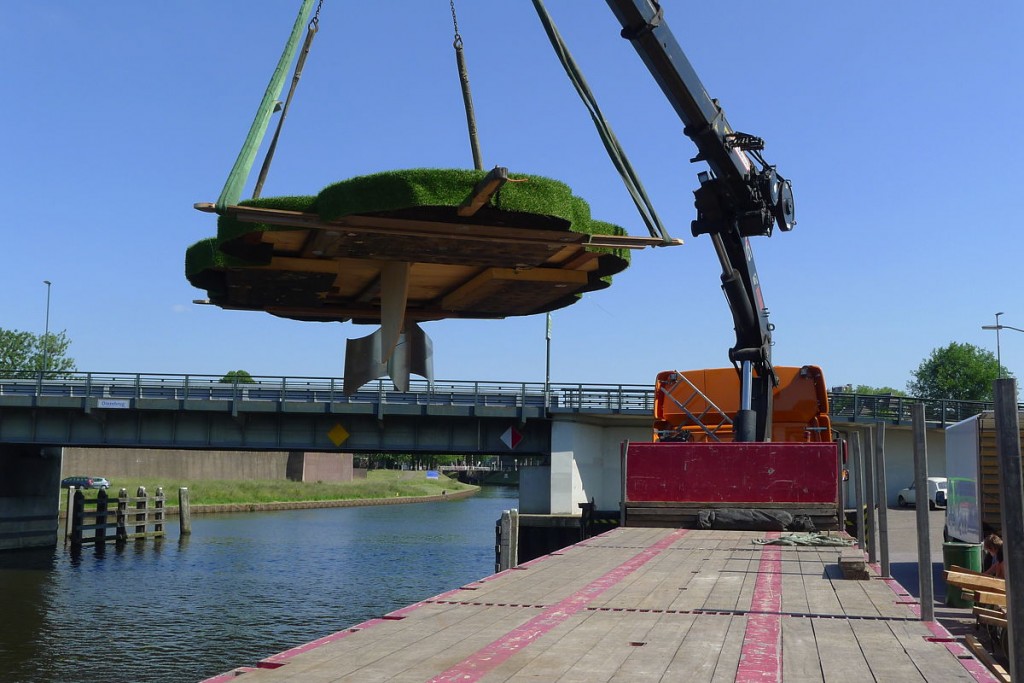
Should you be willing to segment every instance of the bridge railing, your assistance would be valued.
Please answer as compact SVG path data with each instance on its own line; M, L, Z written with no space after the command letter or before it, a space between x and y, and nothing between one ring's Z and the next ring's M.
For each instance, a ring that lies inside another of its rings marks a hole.
M0 377L0 404L7 397L56 397L122 400L159 399L179 401L253 401L359 404L389 404L493 407L546 407L552 412L575 412L653 414L654 389L648 385L560 384L529 382L411 380L408 392L396 391L388 380L379 380L369 383L349 397L343 393L343 380L339 378L287 377L253 377L251 382L224 382L217 375L142 373L73 373L58 379L41 379L23 371L19 377ZM829 392L830 413L835 421L860 422L882 421L893 424L910 424L912 405L924 403L927 422L946 426L995 407L990 402L935 400L891 395Z
M442 381L412 380L408 391L399 392L386 380L372 381L350 396L343 394L343 379L336 378L253 377L251 381L223 382L219 376L146 373L89 373L71 373L61 379L0 378L0 402L6 397L55 397L124 400L227 401L256 401L359 404L391 404L495 407L548 407L553 410L652 412L653 394L650 388L641 385L563 384L487 381Z

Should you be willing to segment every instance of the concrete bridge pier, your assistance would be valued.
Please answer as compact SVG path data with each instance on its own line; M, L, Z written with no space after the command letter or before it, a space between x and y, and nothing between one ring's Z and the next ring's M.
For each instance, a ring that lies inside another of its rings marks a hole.
M0 444L0 551L57 546L62 448L16 444Z
M551 453L549 466L520 468L520 513L580 516L579 505L593 500L597 509L618 509L621 495L620 450L622 441L650 441L652 436L649 418L645 416L639 420L611 419L605 420L553 419L551 426Z

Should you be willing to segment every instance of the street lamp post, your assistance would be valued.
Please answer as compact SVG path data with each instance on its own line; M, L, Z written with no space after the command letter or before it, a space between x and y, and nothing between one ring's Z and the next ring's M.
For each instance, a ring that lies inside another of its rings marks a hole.
M49 344L48 337L51 287L52 283L48 280L43 281L47 288L46 311L43 341L43 357L41 376L43 378L48 367L48 350Z
M550 377L551 355L551 341L552 319L550 310L546 315L546 330L545 334L546 342L546 356L545 379L545 387L544 391L545 399L545 409L550 408Z
M999 331L1003 329L1009 329L1020 332L1024 332L1024 329L1019 328L1007 325L1000 324L999 317L1005 313L1002 312L995 313L996 323L995 325L990 325L982 326L982 330L995 330L997 338L997 351L998 377L1002 379L1002 373L1000 341Z

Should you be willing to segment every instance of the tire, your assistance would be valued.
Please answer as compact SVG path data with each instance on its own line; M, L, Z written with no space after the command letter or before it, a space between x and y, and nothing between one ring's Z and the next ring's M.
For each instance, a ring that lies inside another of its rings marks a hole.
M899 508L903 508L907 507L907 503L903 496L899 496L897 501Z
M930 500L929 503L929 509L933 511L938 509L934 501Z

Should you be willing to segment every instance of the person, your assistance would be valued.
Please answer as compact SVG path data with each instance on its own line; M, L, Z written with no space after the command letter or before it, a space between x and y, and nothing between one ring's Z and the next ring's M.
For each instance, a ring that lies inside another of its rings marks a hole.
M1005 578L1004 574L1003 553L1003 540L996 534L990 534L984 538L983 549L988 554L990 564L983 574L993 576L997 578Z

